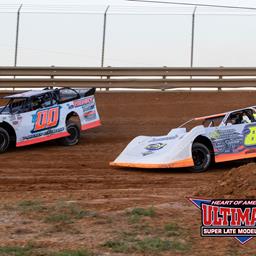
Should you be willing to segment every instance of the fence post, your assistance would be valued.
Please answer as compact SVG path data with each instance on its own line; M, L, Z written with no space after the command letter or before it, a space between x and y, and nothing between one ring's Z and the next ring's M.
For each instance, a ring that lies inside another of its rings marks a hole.
M192 26L191 41L191 56L190 63L190 67L193 67L194 55L194 39L195 23L195 15L197 7L198 6L195 6L192 16Z
M194 57L194 39L195 23L195 15L197 7L196 5L193 11L192 18L192 23L191 38L191 50L190 65L191 69L193 67ZM190 92L192 89L193 88L189 88ZM192 76L189 77L192 79Z
M104 65L105 46L106 30L107 14L108 10L110 6L108 5L104 13L103 29L102 45L102 50L101 63L101 67L105 66Z
M16 28L16 32L15 47L14 61L14 65L16 68L17 64L18 50L19 32L20 16L20 12L22 7L22 4L21 4L18 9L17 14ZM13 87L13 92L15 89L15 87ZM14 76L14 80L15 78L17 76Z
M20 18L20 13L22 6L22 4L21 4L18 9L17 14L16 30L16 34L15 49L14 64L15 68L17 66L17 62L18 50L19 34L19 30Z

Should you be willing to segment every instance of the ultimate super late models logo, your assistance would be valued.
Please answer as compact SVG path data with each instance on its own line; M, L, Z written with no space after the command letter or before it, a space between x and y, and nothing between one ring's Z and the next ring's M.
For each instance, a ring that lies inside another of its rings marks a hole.
M250 200L240 199L242 200L213 200L193 199L189 199L193 204L201 210L201 217L202 221L201 226L201 237L235 237L240 243L244 244L251 239L256 236L256 199Z

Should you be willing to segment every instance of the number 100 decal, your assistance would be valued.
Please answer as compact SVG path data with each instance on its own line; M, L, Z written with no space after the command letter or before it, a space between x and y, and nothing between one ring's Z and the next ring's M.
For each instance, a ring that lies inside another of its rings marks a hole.
M32 131L32 132L36 132L51 128L53 128L57 126L59 122L59 117L60 107L55 107L53 108L41 110L38 111L33 118L34 127Z

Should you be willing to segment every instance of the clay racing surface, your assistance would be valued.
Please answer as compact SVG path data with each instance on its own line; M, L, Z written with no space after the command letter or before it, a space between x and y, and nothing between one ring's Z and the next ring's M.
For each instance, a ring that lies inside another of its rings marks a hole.
M63 147L54 141L12 150L1 155L0 178L0 255L209 255L252 255L256 252L255 239L242 246L234 238L201 238L199 229L201 224L200 213L186 198L193 196L202 198L214 196L232 198L256 197L255 184L243 176L243 171L255 181L255 164L242 161L213 166L207 173L194 174L182 169L171 170L152 170L118 169L110 168L108 162L114 160L131 139L138 135L163 135L168 133L170 129L179 125L192 117L217 113L256 104L256 92L227 92L217 93L211 92L177 93L99 93L95 96L103 126L83 133L79 145L71 147ZM224 183L226 179L233 178L233 172L239 179ZM246 182L242 189L238 190L240 181ZM68 254L61 254L64 250ZM229 186L234 186L230 191Z

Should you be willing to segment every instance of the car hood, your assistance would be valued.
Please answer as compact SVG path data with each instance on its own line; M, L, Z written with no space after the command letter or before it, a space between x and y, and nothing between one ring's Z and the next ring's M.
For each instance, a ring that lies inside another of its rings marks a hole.
M194 135L191 135L191 131L187 133L185 128L177 128L171 130L167 135L161 136L139 136L133 139L115 160L109 164L113 166L118 166L154 168L162 168L171 167L172 164L182 160L188 160L193 165L192 161L191 152L191 144L189 138Z

